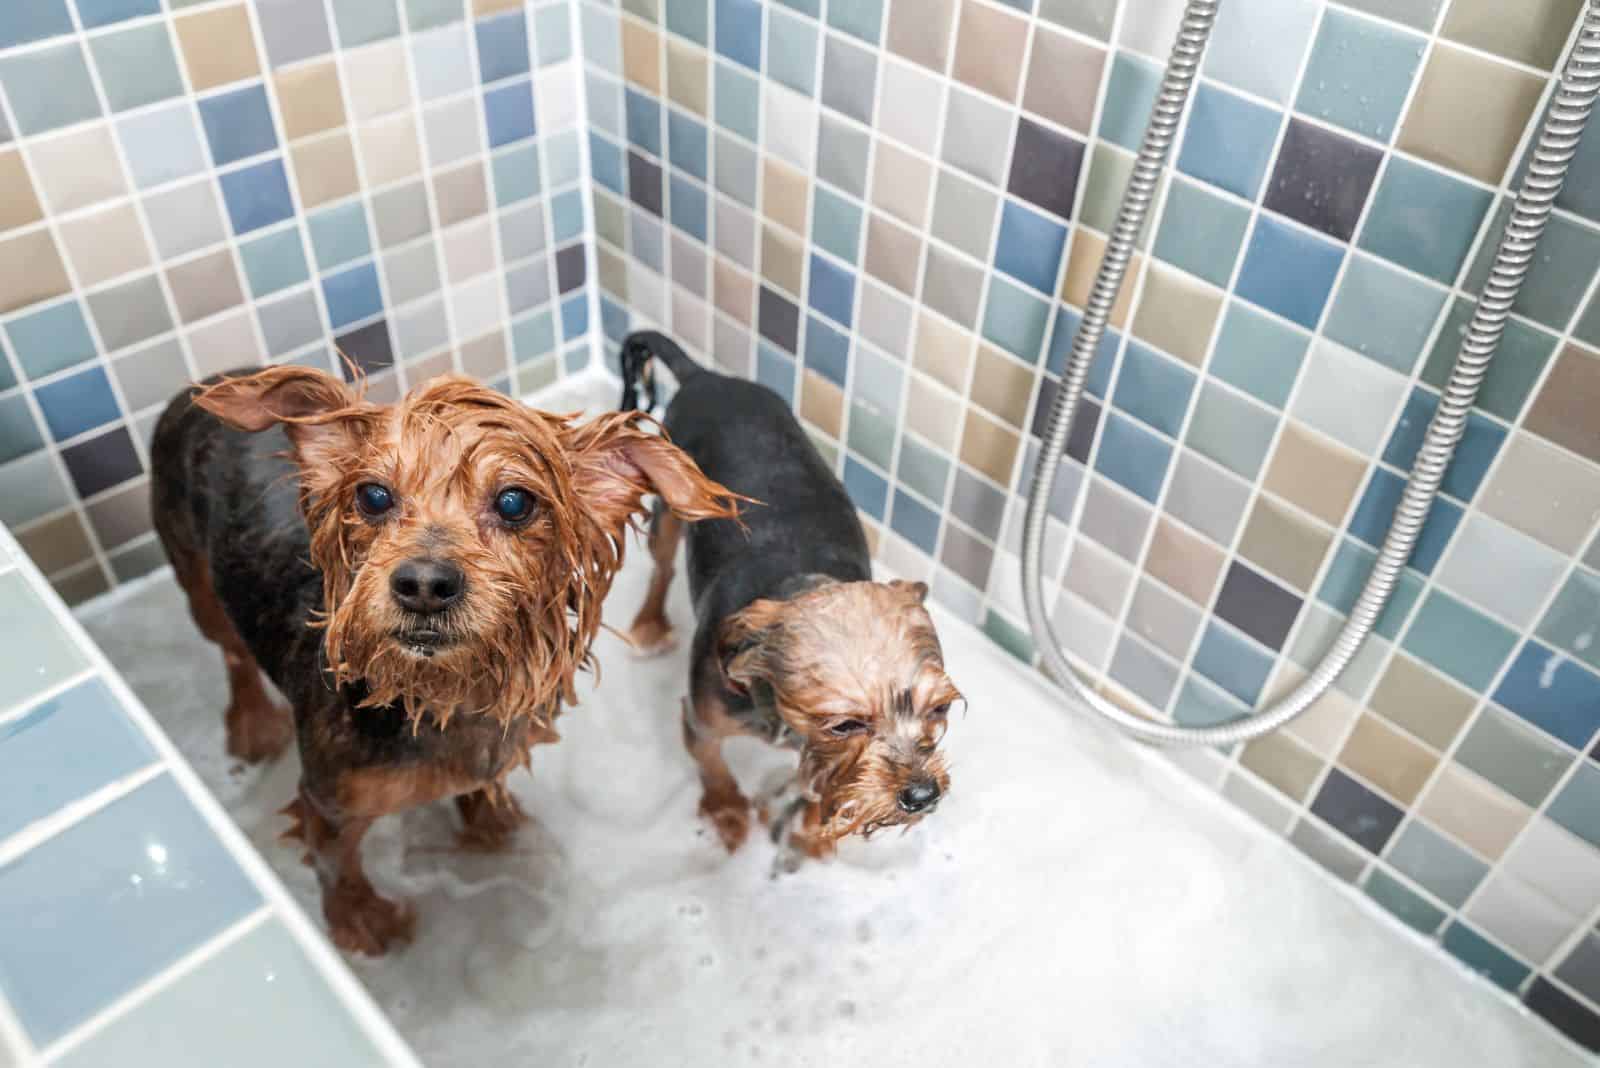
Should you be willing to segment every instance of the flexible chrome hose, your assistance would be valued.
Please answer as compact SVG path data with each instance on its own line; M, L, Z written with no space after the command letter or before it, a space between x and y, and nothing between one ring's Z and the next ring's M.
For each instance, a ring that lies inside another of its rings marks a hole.
M1022 550L1023 594L1033 637L1050 672L1072 695L1133 738L1157 745L1228 746L1258 737L1283 726L1315 705L1355 656L1384 609L1419 536L1494 353L1600 89L1600 0L1586 0L1577 37L1540 130L1537 144L1440 403L1431 422L1378 557L1355 606L1327 654L1289 695L1252 715L1218 725L1173 725L1130 713L1092 690L1068 663L1045 607L1041 561L1048 504L1091 363L1114 305L1215 20L1220 0L1190 0L1089 298L1050 415L1027 501Z

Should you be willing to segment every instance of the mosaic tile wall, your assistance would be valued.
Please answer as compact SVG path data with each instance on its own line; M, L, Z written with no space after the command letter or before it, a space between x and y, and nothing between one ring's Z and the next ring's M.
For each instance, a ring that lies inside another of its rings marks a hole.
M602 322L610 353L630 325L659 324L701 355L787 395L838 468L890 569L931 581L936 599L1033 663L1017 581L1022 502L1044 417L1153 98L1181 5L1175 0L625 0L619 7L581 0ZM1372 562L1482 280L1514 173L1580 0L1226 0L1168 182L1094 372L1056 500L1046 561L1055 616L1077 662L1114 700L1187 723L1224 721L1287 690L1328 644ZM1590 132L1418 552L1376 636L1330 696L1289 730L1232 752L1191 755L1186 764L1252 815L1579 1041L1600 1050L1600 642L1600 297L1600 132Z
M529 390L592 360L581 72L570 1L472 0L3 0L0 20L0 516L68 601L78 601L164 563L147 514L147 441L162 406L188 380L224 369L285 360L338 369L331 344L368 372L379 397L446 370L463 370L506 389Z

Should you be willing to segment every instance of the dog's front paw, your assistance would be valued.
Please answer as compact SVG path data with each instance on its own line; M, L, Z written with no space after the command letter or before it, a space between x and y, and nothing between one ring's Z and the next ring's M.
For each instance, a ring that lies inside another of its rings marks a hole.
M630 629L628 635L634 657L640 659L647 659L662 656L676 648L677 642L675 630L665 619L637 620Z
M231 704L225 711L226 749L229 756L248 764L254 764L274 760L284 752L294 738L294 728L291 714L287 708L271 704L246 707Z
M478 791L456 798L463 822L457 841L462 849L475 852L498 852L508 847L527 817L514 797L501 787L496 794L491 795L489 791Z
M383 955L396 945L409 943L414 936L416 916L413 907L408 903L390 901L368 888L364 891L336 889L325 895L324 912L330 928L330 936L335 945L345 951L374 957Z
M741 796L731 798L706 795L701 800L699 811L701 816L710 822L729 853L736 852L748 836L751 818L749 802Z

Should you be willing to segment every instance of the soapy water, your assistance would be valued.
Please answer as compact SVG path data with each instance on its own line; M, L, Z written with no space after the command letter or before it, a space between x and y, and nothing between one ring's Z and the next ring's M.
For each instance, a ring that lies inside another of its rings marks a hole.
M1567 1066L1585 1059L1487 985L1330 880L1310 862L1169 764L1082 717L978 632L934 607L950 670L971 704L948 731L952 794L917 828L846 843L835 860L774 878L775 845L757 833L731 858L695 814L700 790L678 728L692 614L681 577L668 599L683 642L670 656L640 662L613 633L599 637L600 680L580 683L580 704L561 717L562 742L539 748L508 784L531 817L505 854L459 852L453 807L439 804L378 822L364 844L367 871L382 893L411 900L419 912L416 942L380 960L348 960L425 1064L439 1068L505 1063L550 1066L860 1065L1171 1066ZM227 697L220 653L199 636L169 575L126 586L83 613L88 629L307 912L320 920L319 888L297 845L278 841L299 771L293 752L266 768L243 768L224 755L221 715ZM795 758L741 738L728 745L729 762L752 795L785 780ZM609 625L624 626L644 594L650 561L636 540L605 608Z

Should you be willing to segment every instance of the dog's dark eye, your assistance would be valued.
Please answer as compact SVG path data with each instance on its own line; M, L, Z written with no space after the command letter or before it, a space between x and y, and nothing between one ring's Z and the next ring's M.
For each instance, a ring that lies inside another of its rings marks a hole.
M535 510L534 496L526 490L515 487L502 489L497 495L495 501L495 511L503 521L512 525L520 525L532 518Z
M852 719L839 722L832 725L828 728L830 734L839 737L845 737L865 732L869 729L864 722Z
M951 703L946 702L929 710L928 715L931 718L941 719L947 718L951 707Z
M371 518L381 517L393 508L395 503L393 494L387 487L376 483L364 483L357 487L355 496L358 509L365 515Z

